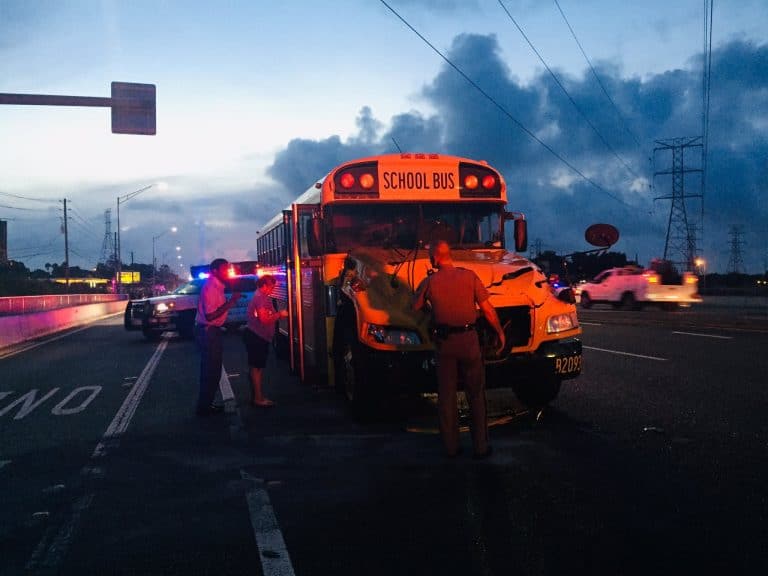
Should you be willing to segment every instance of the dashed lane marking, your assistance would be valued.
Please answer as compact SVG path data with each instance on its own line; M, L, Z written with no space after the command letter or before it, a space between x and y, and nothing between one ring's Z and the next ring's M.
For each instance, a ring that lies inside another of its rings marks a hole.
M698 337L704 337L718 339L725 339L727 340L734 338L730 336L725 336L710 334L697 333L677 331L673 331L672 334L684 335Z
M251 477L247 472L241 470L241 477L251 482L253 487L246 495L252 527L259 551L262 568L262 573L266 576L294 576L294 571L287 548L267 492L265 488L263 479Z
M600 348L588 346L583 346L584 349L586 349L626 356L634 357L656 361L667 361L668 359L659 357L644 355L621 351Z

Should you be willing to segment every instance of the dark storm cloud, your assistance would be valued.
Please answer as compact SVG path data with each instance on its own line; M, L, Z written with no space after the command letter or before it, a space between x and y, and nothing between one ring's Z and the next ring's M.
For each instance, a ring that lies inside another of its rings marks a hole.
M514 77L514 60L504 60L495 36L467 34L456 36L447 57L492 98L491 102L447 64L421 93L437 112L428 118L415 111L394 116L385 132L365 107L359 115L359 134L345 142L335 136L322 141L294 140L277 157L268 173L297 194L339 162L362 156L393 151L394 141L404 150L446 153L487 160L502 171L509 185L511 207L524 211L529 216L531 235L562 251L584 249L583 229L596 221L616 224L623 234L617 248L645 260L662 254L670 202L653 198L671 195L671 182L653 174L671 168L671 154L652 151L661 140L702 135L702 56L692 59L688 67L645 78L621 78L618 68L610 63L598 63L597 72L620 112L616 112L588 71L576 77L553 69L579 110L546 72L523 84ZM748 257L747 270L758 270L766 250L763 232L768 226L768 203L764 199L768 177L768 93L764 88L768 80L768 46L735 40L714 50L712 57L704 253L723 270L727 261L728 226L743 225ZM699 168L700 149L691 149L685 166ZM514 122L519 122L542 142L533 138ZM567 165L564 160L597 185L592 184ZM698 186L695 175L689 178L688 186ZM542 143L562 157L557 159Z
M277 154L273 163L267 170L268 175L285 186L289 193L286 198L286 204L310 187L319 179L323 177L336 165L350 159L380 153L383 144L379 141L378 132L381 128L381 124L373 118L370 108L364 107L360 112L356 122L358 129L357 135L344 142L336 135L321 141L302 139L291 140L286 149Z

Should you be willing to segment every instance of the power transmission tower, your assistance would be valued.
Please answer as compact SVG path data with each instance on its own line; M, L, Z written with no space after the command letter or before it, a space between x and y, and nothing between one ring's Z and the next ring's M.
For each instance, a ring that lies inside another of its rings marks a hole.
M730 227L729 234L731 238L730 245L730 253L727 271L730 273L740 273L743 267L743 262L741 246L742 247L744 243L741 239L742 230L741 226L734 225Z
M113 238L111 230L111 209L105 209L105 233L102 245L100 261L106 264L114 257L115 249L113 242Z
M702 137L685 137L655 142L659 145L654 149L654 166L656 159L656 153L662 151L671 154L671 168L654 172L654 189L657 176L670 176L671 188L670 195L657 197L653 200L671 200L663 258L670 261L680 270L692 270L697 255L700 251L701 241L700 235L703 228L703 169L699 167L690 167L686 165L686 153L690 148L702 148ZM702 158L701 154L693 154L693 158ZM689 175L697 175L692 180Z

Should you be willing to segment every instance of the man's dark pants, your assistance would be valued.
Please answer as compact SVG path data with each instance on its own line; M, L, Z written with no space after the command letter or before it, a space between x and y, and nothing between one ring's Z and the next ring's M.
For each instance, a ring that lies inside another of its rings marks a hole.
M469 407L471 419L471 430L474 453L480 455L488 450L487 410L484 377L484 367L477 333L473 330L467 332L451 334L438 343L437 363L438 391L438 409L440 430L446 452L451 456L459 450L459 429L457 399L457 381L460 373L464 383L464 388Z
M197 413L203 413L209 411L215 397L221 375L223 356L223 334L220 327L207 325L196 325L196 337L201 356L199 388L199 393L197 407Z

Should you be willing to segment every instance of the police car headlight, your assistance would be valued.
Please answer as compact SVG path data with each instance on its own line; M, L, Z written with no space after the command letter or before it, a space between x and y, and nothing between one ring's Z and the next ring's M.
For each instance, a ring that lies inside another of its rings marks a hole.
M157 314L163 314L167 312L173 307L172 304L167 304L162 302L157 304L154 307L154 313Z
M550 316L547 320L547 333L557 333L573 329L579 325L575 314L557 314L559 315Z
M410 330L372 324L368 324L368 336L373 339L376 343L394 345L417 345L421 344L421 340L417 332Z

